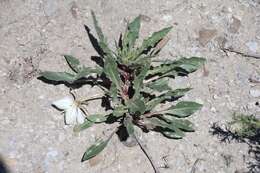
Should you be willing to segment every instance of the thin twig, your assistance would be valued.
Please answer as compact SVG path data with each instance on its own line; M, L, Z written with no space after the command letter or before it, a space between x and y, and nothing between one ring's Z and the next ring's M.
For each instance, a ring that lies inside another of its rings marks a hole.
M152 166L155 173L160 173L159 170L158 170L153 162L153 160L149 153L146 151L146 147L142 144L136 136L137 135L133 135L133 136L137 142L139 146L148 159L151 165Z
M260 59L260 55L256 54L242 52L234 49L232 48L222 48L222 49L225 53L226 51L235 53L246 57L251 57L256 59Z
M196 160L193 165L190 173L195 173L196 171L197 165L199 162L200 161L204 160L199 158L197 159Z

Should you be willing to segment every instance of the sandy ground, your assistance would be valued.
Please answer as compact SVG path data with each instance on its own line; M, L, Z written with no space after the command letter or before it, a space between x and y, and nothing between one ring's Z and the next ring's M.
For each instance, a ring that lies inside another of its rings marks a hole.
M130 148L124 146L115 135L105 151L94 160L82 163L80 161L85 149L94 142L96 138L104 136L111 128L107 125L100 125L92 127L78 135L72 133L72 127L64 125L63 117L58 111L51 107L51 102L68 95L68 88L63 85L52 86L37 79L39 70L63 71L68 68L61 54L71 54L77 57L85 64L89 66L95 65L89 57L97 55L90 43L84 28L84 24L93 29L90 10L94 10L105 33L112 45L114 41L124 29L127 21L140 14L142 15L142 24L141 35L146 36L164 27L172 25L173 29L170 35L171 39L158 58L173 59L180 56L201 56L207 59L206 67L184 78L178 78L171 83L174 88L189 86L195 88L183 99L196 101L204 104L203 109L191 117L196 126L196 132L190 133L182 140L171 140L154 133L143 134L142 139L148 148L157 165L163 167L166 163L169 168L160 168L162 173L192 173L192 167L196 168L194 173L241 173L246 172L249 161L253 159L247 154L248 148L247 144L232 142L230 144L220 143L219 139L209 133L211 125L215 122L225 123L230 120L233 110L259 116L260 108L256 103L260 97L260 84L253 81L260 78L260 60L228 52L223 52L220 48L230 46L237 50L260 55L260 0L254 0L161 0L94 0L0 0L0 150L0 156L3 162L8 166L11 173L111 173L127 172L132 173L151 173L153 170L138 146ZM97 89L86 86L76 91L82 97L96 94ZM99 111L93 103L89 108L90 112Z

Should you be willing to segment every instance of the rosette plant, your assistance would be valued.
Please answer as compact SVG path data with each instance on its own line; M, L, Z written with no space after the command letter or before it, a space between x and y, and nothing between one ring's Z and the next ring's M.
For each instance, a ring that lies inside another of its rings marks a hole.
M136 43L139 36L140 24L141 19L139 15L132 22L128 23L125 33L120 35L119 41L115 43L115 51L110 48L107 40L98 24L95 14L92 12L94 25L97 35L97 39L92 35L87 27L86 28L91 41L100 56L96 67L87 67L81 64L75 57L67 55L64 56L72 72L54 72L46 71L41 73L41 77L51 81L59 82L68 84L68 86L90 84L95 85L101 88L103 92L102 97L107 99L109 103L106 114L87 114L84 110L85 116L84 121L77 121L76 117L73 122L79 123L74 127L74 131L80 131L88 128L97 123L117 123L118 126L107 139L100 139L94 144L87 149L82 158L83 161L90 159L100 153L107 145L112 136L121 128L125 129L127 136L133 138L149 158L135 132L135 128L140 128L143 132L155 131L170 139L180 139L184 137L186 132L194 132L193 124L187 118L203 106L198 103L190 101L176 101L181 97L185 95L192 88L186 88L172 89L168 83L170 79L174 79L177 76L186 76L190 73L194 72L204 64L205 59L200 57L194 57L188 58L182 57L176 60L171 60L159 61L155 59L163 47L167 42L167 35L173 27L168 27L156 32L138 44ZM76 102L79 109L82 102ZM155 171L157 170L150 159L150 161ZM91 98L84 101L84 103L92 100ZM62 106L54 102L58 108Z

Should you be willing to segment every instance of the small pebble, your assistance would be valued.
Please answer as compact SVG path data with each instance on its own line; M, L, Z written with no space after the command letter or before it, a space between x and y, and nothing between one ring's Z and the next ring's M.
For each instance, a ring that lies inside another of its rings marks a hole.
M250 89L250 91L249 92L252 97L256 97L254 98L260 97L260 90L258 89Z

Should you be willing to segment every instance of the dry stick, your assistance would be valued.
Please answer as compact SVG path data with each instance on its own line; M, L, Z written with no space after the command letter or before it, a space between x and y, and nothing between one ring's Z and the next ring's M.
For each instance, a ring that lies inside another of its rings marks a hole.
M193 165L190 173L195 173L196 171L197 165L199 162L200 161L204 160L199 158L197 159L196 160Z
M247 53L236 50L235 50L232 48L222 48L222 49L225 53L227 51L242 55L242 56L255 58L256 59L260 59L260 55L256 54Z
M146 146L143 145L136 136L137 135L133 135L133 136L137 142L139 146L148 159L153 168L154 172L156 173L160 173L159 170L158 170L153 162L153 160L151 156L150 155L146 150L147 149Z

